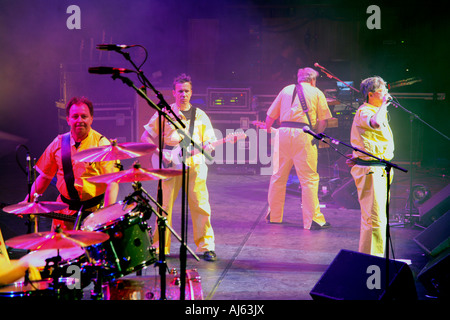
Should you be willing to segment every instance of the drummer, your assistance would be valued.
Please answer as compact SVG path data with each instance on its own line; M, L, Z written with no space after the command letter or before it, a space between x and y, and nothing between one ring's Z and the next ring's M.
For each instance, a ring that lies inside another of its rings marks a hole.
M31 189L30 195L43 194L50 184L55 174L57 178L56 186L60 194L57 201L67 203L69 207L58 212L76 217L76 213L82 208L84 218L90 213L95 211L102 205L107 206L116 202L119 188L117 183L103 184L93 184L85 178L120 171L114 161L100 162L81 162L71 159L71 155L83 150L110 145L110 141L92 128L94 110L92 102L85 97L73 97L66 106L66 119L71 131L57 136L46 149L36 164L36 170L39 174ZM74 228L74 221L58 220L54 218L52 229L59 225L65 230Z

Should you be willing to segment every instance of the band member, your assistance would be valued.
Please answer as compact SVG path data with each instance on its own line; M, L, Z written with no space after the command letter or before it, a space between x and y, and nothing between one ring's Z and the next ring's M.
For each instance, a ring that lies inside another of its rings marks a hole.
M103 202L107 206L116 202L119 187L117 183L112 183L108 185L91 183L85 178L119 171L113 161L87 163L74 160L70 156L77 152L95 147L111 145L109 140L92 128L94 110L92 102L84 97L73 97L66 106L66 119L70 129L68 133L57 136L46 149L36 164L36 170L39 174L30 191L32 197L36 194L43 194L50 184L55 174L57 178L56 186L60 194L57 201L66 203L70 207L59 212L65 214L73 216L81 209L87 214L97 210ZM72 221L64 221L53 219L53 227L60 225L62 229L73 229L74 225Z
M319 132L323 132L327 125L327 119L332 118L325 96L321 90L316 87L317 72L310 68L298 69L297 85L293 84L283 88L267 111L266 125L269 129L276 119L280 118L280 127L278 131L279 139L279 146L278 165L271 177L268 195L269 209L266 220L271 223L281 223L283 217L286 189L286 185L292 165L294 166L301 185L302 193L302 202L303 224L304 229L309 229L313 230L329 228L330 226L321 212L318 198L319 176L317 171L318 155L317 146L312 142L313 137L302 130L305 125Z
M208 169L203 155L200 153L188 158L185 162L188 167L187 174L187 187L188 202L193 224L193 239L197 247L197 252L203 254L203 258L207 261L212 261L216 260L214 232L211 223L211 209L209 201L209 195L206 183ZM209 118L204 111L191 105L190 101L192 94L192 82L190 76L183 74L175 78L173 85L173 94L176 102L170 106L186 126L186 130L196 143L203 146L206 151L213 151L210 143L217 140ZM172 212L174 203L182 186L182 175L162 181L162 189L163 209L168 214L167 222L170 226L172 222ZM158 113L156 113L145 126L145 130L140 141L159 145L159 128ZM163 129L163 137L165 144L165 148L173 149L179 146L183 138L168 121L164 120ZM170 232L166 230L165 247L165 253L170 254L171 237ZM159 244L159 234L155 231L154 244Z
M386 241L386 229L387 219L386 215L387 189L387 176L385 166L377 160L354 150L352 161L346 161L352 165L351 172L356 184L361 211L361 224L360 231L359 252L380 256L384 256ZM351 145L383 160L391 160L394 155L394 146L393 135L387 119L387 109L390 97L384 80L379 77L370 77L361 82L360 90L366 102L358 108L354 118L351 130ZM394 173L391 172L391 179Z

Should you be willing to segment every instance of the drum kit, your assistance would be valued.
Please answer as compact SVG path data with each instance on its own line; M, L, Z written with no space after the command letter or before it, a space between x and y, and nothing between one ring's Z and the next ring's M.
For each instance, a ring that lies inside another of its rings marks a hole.
M44 280L30 281L25 274L25 281L12 284L0 288L0 297L50 297L58 299L79 299L82 295L81 289L94 282L94 288L91 292L91 299L103 300L102 288L104 284L135 272L140 273L142 269L157 261L156 252L150 236L151 229L146 222L154 212L159 218L161 214L154 210L150 204L149 199L162 209L160 205L142 188L141 181L162 180L181 175L182 170L164 169L144 169L136 162L131 169L87 178L91 183L133 183L134 192L123 200L103 208L88 215L77 229L71 230L62 230L59 226L53 231L32 233L15 237L5 241L9 247L32 251L20 259L38 268ZM126 143L118 144L113 140L111 145L84 150L72 155L73 159L83 162L114 161L138 157L148 154L157 149L154 145L146 143ZM38 201L36 196L34 202L24 202L4 207L3 211L17 215L45 215L69 207L65 203L45 201ZM178 238L174 231L166 225Z

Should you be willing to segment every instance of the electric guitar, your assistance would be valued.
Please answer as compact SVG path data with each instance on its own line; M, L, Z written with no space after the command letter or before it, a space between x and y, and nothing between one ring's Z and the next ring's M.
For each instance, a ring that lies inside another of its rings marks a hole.
M179 145L172 149L162 149L162 168L169 169L181 169L183 162L182 147ZM210 143L211 147L215 148L217 146L228 142L231 143L236 143L239 139L244 139L248 136L242 132L236 132L229 134L224 138ZM187 151L186 149L184 150L188 153L183 157L187 160L195 155L204 152L190 146ZM159 149L152 153L151 162L153 168L159 168Z
M267 127L265 122L263 121L252 121L252 124L261 129L266 130L267 130ZM271 129L270 127L271 131L272 131L276 132L278 129L272 127Z

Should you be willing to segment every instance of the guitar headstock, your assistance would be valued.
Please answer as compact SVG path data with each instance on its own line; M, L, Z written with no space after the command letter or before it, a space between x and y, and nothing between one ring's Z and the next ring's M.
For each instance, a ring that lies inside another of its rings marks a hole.
M252 121L252 124L261 129L267 129L266 124L264 121Z

